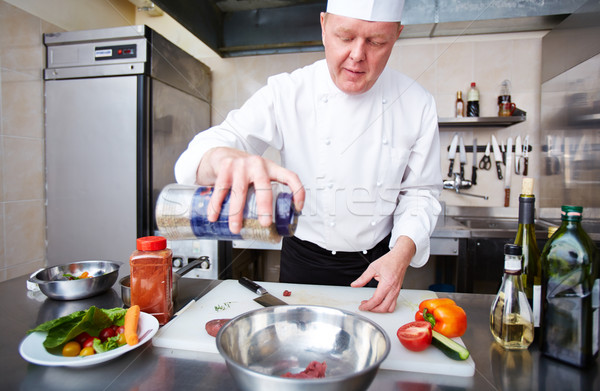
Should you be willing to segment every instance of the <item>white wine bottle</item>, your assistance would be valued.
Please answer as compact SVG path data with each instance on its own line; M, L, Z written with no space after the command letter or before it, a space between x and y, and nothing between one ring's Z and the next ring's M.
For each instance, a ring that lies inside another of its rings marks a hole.
M579 206L562 206L561 211L562 224L546 244L542 252L542 295L544 299L541 350L545 355L578 367L586 367L594 362L599 350L598 330L600 317L598 308L600 301L600 289L598 277L599 255L597 248L581 226L581 221L583 208Z
M519 200L519 206L518 229L514 244L519 245L522 249L523 254L522 261L522 280L524 289L528 300L532 308L536 338L539 334L541 307L541 270L540 253L538 249L535 233L535 197L533 193L533 178L523 178L522 183L522 188Z
M533 341L534 337L533 316L532 311L523 289L521 275L521 261L522 251L521 247L514 244L506 244L504 247L505 261L504 268L504 274L501 286L490 310L490 329L496 342L506 349L527 349Z

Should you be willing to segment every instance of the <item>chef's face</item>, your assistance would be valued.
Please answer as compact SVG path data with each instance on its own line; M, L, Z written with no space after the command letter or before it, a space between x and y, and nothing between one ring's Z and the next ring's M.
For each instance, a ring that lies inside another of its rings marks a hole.
M348 94L358 94L366 92L373 86L384 69L393 48L394 43L398 38L403 27L398 22L372 22L331 14L321 13L322 38L325 49L326 58L330 74L335 84L339 89Z

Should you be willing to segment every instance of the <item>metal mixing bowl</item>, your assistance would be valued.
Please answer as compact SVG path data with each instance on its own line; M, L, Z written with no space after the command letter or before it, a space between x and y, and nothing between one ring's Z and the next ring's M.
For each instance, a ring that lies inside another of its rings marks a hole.
M110 289L117 279L121 262L101 260L87 260L61 265L49 267L39 271L30 277L29 281L38 285L41 291L50 298L58 300L75 300L87 298L97 295ZM86 271L92 277L74 280L70 280L64 274L69 274L75 276L79 276Z
M229 370L240 389L250 391L282 389L288 390L321 391L342 390L347 391L366 390L371 383L381 363L389 355L390 345L389 337L381 327L367 318L347 311L321 306L299 306L285 305L259 309L248 312L233 319L221 328L216 338L218 351L224 357ZM327 368L324 378L312 379L297 379L280 377L286 372L297 373L302 372L311 361L326 362Z

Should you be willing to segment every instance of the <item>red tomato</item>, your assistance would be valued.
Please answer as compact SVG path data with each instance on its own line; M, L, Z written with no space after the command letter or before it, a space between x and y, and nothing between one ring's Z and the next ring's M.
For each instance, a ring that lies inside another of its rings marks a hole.
M116 331L117 335L122 334L124 334L124 326L119 326Z
M406 324L400 327L397 332L397 336L404 347L412 351L422 351L430 345L432 341L432 327L430 323L426 321L415 321Z
M88 337L90 338L86 339L82 346L83 347L92 347L93 349L93 345L94 339L96 339L101 340L97 337Z
M100 340L103 342L105 342L108 338L116 336L116 333L114 329L110 327L108 327L100 331L99 336Z
M87 339L91 337L91 335L90 334L86 332L81 332L77 337L76 336L74 340L83 346L83 345Z

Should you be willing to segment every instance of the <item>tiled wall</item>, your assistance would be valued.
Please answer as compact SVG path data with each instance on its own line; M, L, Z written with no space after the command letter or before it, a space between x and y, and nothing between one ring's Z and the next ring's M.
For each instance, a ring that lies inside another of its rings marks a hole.
M45 240L44 131L42 70L44 63L42 37L43 31L58 30L39 19L0 0L0 181L0 281L8 279L34 271L43 266L45 262Z

